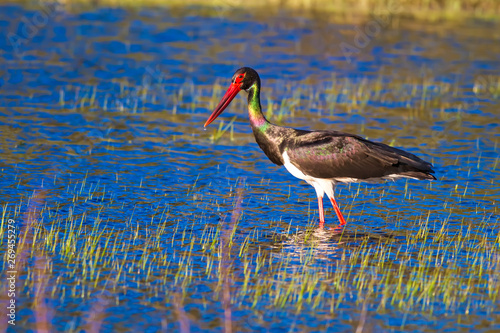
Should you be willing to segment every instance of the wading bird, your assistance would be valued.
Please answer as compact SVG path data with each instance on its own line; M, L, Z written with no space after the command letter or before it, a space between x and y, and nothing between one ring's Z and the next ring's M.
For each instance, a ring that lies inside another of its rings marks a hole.
M335 131L319 130L311 131L278 126L271 123L266 119L262 112L260 100L260 92L261 84L259 74L253 69L246 66L237 70L232 78L230 86L204 126L208 126L212 122L223 112L238 93L242 90L248 92L248 107L250 122L256 141L269 159L277 165L283 165L294 176L305 181L314 187L317 194L319 210L320 228L324 226L323 196L325 192L331 202L339 220L341 226L347 224L334 198L334 189L337 183L364 182L370 182L385 179L405 178L434 180L432 165L412 154L384 144L370 141L356 135Z

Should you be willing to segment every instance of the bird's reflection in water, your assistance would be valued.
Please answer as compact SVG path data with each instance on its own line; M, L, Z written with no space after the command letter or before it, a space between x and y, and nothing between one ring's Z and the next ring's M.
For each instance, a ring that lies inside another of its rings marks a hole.
M283 248L286 252L301 255L306 253L315 255L317 257L321 257L325 256L330 257L334 257L338 254L340 247L337 237L342 234L342 228L313 228L311 229L301 230L294 234L290 234L287 240L283 244Z
M380 242L393 242L397 237L386 232L373 230L369 232L359 231L354 228L340 227L329 227L319 228L309 228L301 230L297 230L297 232L273 233L269 233L265 235L260 235L272 241L269 244L271 252L280 252L287 255L294 254L302 256L303 254L313 255L317 258L327 258L331 259L340 258L345 248L354 248L360 246L367 246L380 244ZM260 243L261 249L263 244Z

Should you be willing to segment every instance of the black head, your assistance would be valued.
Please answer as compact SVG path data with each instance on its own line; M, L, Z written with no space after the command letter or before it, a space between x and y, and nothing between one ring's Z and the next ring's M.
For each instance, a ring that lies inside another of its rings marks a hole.
M242 67L236 71L232 78L232 84L237 84L239 85L241 90L245 90L246 91L252 86L256 83L259 88L260 86L260 78L257 72L253 69L249 67Z
M221 100L209 118L204 125L205 127L217 118L224 110L241 90L249 91L255 84L257 90L260 88L260 77L254 69L247 67L242 67L236 71L232 78L230 86Z

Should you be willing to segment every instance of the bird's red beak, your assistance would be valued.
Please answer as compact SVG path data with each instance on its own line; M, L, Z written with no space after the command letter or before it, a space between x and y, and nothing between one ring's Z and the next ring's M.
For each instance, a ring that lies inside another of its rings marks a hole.
M216 119L227 107L234 98L240 91L241 89L239 84L232 83L219 103L209 118L204 125L205 128L207 126Z

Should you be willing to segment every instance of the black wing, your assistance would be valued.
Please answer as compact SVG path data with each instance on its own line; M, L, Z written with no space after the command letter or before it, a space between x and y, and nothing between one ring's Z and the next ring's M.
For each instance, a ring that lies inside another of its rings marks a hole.
M305 174L317 178L337 178L344 177L361 179L378 178L395 174L420 179L435 179L431 164L408 152L379 143L369 141L354 135L333 131L297 131L294 139L288 140L286 144L282 149L287 152L291 162Z

